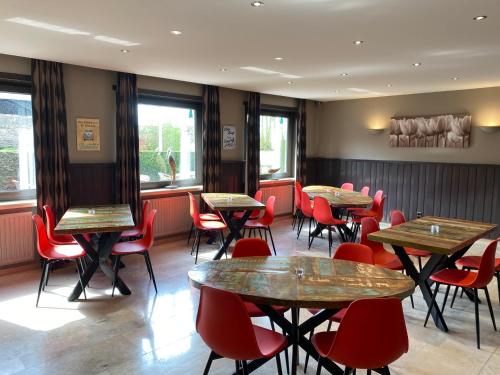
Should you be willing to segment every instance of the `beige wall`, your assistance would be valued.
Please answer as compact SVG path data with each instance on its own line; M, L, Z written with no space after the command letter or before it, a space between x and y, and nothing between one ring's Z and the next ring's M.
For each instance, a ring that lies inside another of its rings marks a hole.
M368 99L349 100L324 103L320 105L318 126L313 131L313 143L314 156L336 158L371 159L384 160L434 161L443 162L500 164L500 132L485 135L476 125L500 124L500 87L492 88L397 96ZM389 148L389 133L387 127L392 116L442 114L446 113L471 113L473 124L471 139L471 148L465 149L411 148ZM368 127L386 127L385 133L373 134L368 131Z

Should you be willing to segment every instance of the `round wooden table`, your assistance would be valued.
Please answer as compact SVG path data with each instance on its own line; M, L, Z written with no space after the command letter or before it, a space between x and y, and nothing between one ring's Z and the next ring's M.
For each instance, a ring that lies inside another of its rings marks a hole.
M317 360L319 355L306 337L306 335L342 308L347 306L355 300L363 298L392 297L403 299L413 293L415 285L412 279L398 272L370 265L318 257L257 257L239 258L207 262L194 267L188 274L191 284L197 288L205 285L237 294L245 301L253 302L289 335L289 343L292 347L292 374L296 374L298 359L298 345L308 353ZM320 308L325 309L299 325L299 308ZM287 306L291 308L291 322L284 316L276 313L269 305ZM324 368L334 374L342 374L343 370L333 363L325 360ZM253 371L268 360L258 360L249 363L249 370Z

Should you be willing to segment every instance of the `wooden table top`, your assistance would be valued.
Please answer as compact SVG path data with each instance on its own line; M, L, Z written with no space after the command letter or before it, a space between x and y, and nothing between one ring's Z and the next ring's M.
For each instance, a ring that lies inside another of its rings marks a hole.
M451 254L472 244L477 240L485 236L496 228L498 225L464 220L429 216L410 221L393 227L369 234L368 239L374 241L400 246L419 249L447 255ZM430 229L431 225L439 225L439 233L433 234Z
M290 307L342 308L347 306L356 299L394 296L402 299L408 296L413 292L415 285L412 279L398 272L370 265L326 258L305 256L297 257L271 257L256 257L238 258L207 262L194 267L188 274L191 284L197 288L205 285L239 294L245 301L269 305L278 305ZM304 277L299 277L295 271L299 268L304 269Z
M247 195L242 194L222 193L202 193L201 196L202 198L212 210L217 211L232 211L255 210L261 210L265 209L265 205Z
M331 186L315 185L303 187L303 191L307 193L312 199L316 196L320 196L326 198L330 204L330 205L341 208L358 207L363 208L368 206L372 204L373 200L371 197L363 195L358 192L346 190L336 187ZM339 192L339 196L335 196L335 192Z
M72 234L91 233L114 232L120 232L131 229L135 226L129 204L118 204L120 205L102 206L76 207L72 207L67 210L55 228L55 234Z

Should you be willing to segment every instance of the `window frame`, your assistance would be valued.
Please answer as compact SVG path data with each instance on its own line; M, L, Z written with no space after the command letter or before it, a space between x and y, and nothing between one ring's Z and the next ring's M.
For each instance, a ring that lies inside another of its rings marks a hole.
M287 149L289 157L287 159L286 163L288 172L275 173L271 175L269 173L259 174L259 179L262 180L268 180L286 178L291 178L295 176L296 142L295 143L296 135L296 124L297 112L296 108L276 106L261 105L260 116L266 116L283 117L288 118L288 142ZM259 146L259 154L260 152L260 144ZM260 165L259 167L259 173L260 173ZM259 125L260 123L260 117L259 119ZM259 159L260 161L260 154Z
M0 72L0 91L22 94L28 94L32 96L31 76L18 74ZM0 192L0 201L12 201L32 199L36 198L36 188L34 189L30 189L8 192ZM37 163L35 159L35 183L36 181L36 175ZM33 138L34 136L34 123L33 125Z
M191 109L195 110L195 179L191 179L176 181L176 186L183 187L202 184L202 162L203 158L202 135L202 98L198 96L184 95L158 91L138 89L138 105L141 104L162 106ZM155 182L141 182L141 190L146 190L163 188L167 188L171 185L171 181L159 181Z

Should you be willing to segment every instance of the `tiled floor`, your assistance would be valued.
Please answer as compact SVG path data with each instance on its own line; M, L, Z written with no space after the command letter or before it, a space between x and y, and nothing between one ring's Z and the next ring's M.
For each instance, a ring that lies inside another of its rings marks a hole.
M42 295L39 308L35 309L36 289L40 274L37 269L0 277L0 374L178 374L185 375L202 373L209 351L195 331L194 322L198 300L198 292L190 288L186 273L194 264L184 239L157 245L151 253L159 289L156 297L141 256L124 260L127 265L121 274L133 292L131 296L110 298L111 289L103 275L92 280L88 301L69 303L66 298L76 280L76 274L69 268L56 271L52 274L47 292ZM424 329L425 306L417 290L415 297L415 309L405 300L404 307L410 339L410 352L393 364L391 370L393 374L468 374L500 374L500 333L494 331L485 304L480 305L482 350L476 350L474 327L474 306L467 299L458 300L453 309L446 309L445 316L450 329L449 333L440 332L431 323ZM311 252L307 250L307 236L303 235L297 241L287 218L276 221L273 229L279 255L301 254L327 256L327 240L317 239ZM213 365L211 374L230 374L235 367L229 360L218 360ZM491 283L490 290L496 316L500 325L500 309L495 283ZM215 246L204 245L200 261L209 260L214 253ZM271 362L255 374L276 374L276 366ZM308 373L315 373L315 362L311 361ZM481 251L481 244L476 244L470 253ZM267 319L255 321L267 326ZM301 374L304 357L302 353L301 358Z

